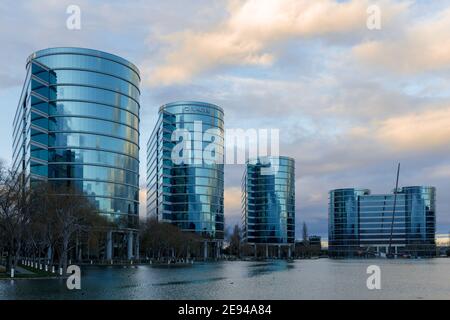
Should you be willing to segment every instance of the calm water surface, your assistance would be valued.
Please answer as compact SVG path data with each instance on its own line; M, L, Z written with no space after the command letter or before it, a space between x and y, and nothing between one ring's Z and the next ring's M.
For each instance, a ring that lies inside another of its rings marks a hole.
M156 267L146 266L122 267L96 267L90 266L82 268L82 290L69 291L66 287L65 280L58 279L48 280L43 279L27 280L0 280L0 299L450 299L450 259L410 260L338 260L320 259L318 260L300 260L293 262L278 261L272 262L234 262L200 263L185 267ZM373 264L380 266L382 290L368 290L366 286L367 275L366 268Z

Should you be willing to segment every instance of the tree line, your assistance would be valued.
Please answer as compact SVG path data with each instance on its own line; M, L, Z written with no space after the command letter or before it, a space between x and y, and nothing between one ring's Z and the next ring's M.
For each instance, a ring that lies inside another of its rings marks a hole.
M89 234L94 235L103 227L107 227L108 223L105 218L97 214L95 207L87 197L71 186L65 185L58 185L44 181L33 181L33 185L24 181L24 176L0 165L0 257L5 260L7 271L17 266L22 256L38 259L45 258L52 265L56 264L65 271L68 263L68 253L77 243L78 239Z
M182 259L186 260L198 257L202 257L202 251L205 244L205 237L192 232L183 232L177 227L169 223L159 222L154 218L150 218L140 222L140 241L141 253L147 258L157 261L174 259L178 260Z
M77 257L81 243L98 252L87 256L101 257L99 253L105 246L106 231L121 229L117 226L124 224L123 218L107 219L99 213L91 198L85 196L81 191L70 185L44 181L25 182L23 175L14 172L0 163L0 258L5 265L8 272L13 268L15 269L23 257L37 261L46 261L50 265L56 265L66 271L70 256L78 261L82 259ZM175 226L167 223L161 223L154 219L147 219L140 222L139 227L140 256L155 260L180 259L190 259L203 256L205 240L211 240L208 236L183 232Z

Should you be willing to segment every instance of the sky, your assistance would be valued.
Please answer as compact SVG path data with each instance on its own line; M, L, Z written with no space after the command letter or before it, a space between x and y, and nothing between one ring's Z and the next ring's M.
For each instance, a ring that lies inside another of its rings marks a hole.
M397 162L403 164L399 185L428 185L437 187L437 233L450 233L450 0L431 1L425 0L347 0L235 0L97 1L59 0L19 1L1 0L0 5L0 101L2 113L0 120L0 158L9 163L11 156L12 122L25 74L25 60L32 52L49 47L72 46L93 48L122 56L137 65L141 72L141 214L145 213L145 146L155 122L159 106L164 103L180 100L196 100L214 103L225 109L225 128L271 128L280 130L280 153L296 158L296 207L297 237L301 237L301 224L306 221L309 233L327 237L328 215L328 191L335 188L350 187L370 188L373 193L388 193L394 188ZM241 165L227 165L225 169L225 218L228 229L240 221L240 185L243 169ZM68 5L77 5L81 11L81 28L76 30L67 29L66 22L70 15L66 12ZM367 20L373 17L373 4L380 12L380 28L368 28Z

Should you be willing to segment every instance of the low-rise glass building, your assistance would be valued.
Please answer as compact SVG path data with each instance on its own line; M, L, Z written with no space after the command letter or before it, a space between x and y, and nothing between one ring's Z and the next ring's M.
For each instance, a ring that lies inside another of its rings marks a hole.
M72 186L78 189L92 201L99 213L118 227L106 233L106 243L101 249L101 257L109 259L115 257L130 258L138 255L136 236L138 227L139 207L139 114L140 80L139 71L135 65L124 59L115 55L91 49L77 48L51 48L38 51L30 55L26 63L26 77L13 124L13 169L23 174L25 184L32 187L35 182L41 180L49 181L56 185Z
M156 218L161 222L167 222L175 225L184 231L197 233L219 245L224 238L224 112L219 106L203 102L181 101L166 104L160 107L158 120L147 145L147 217Z
M413 186L415 187L404 187L391 194L372 194L366 189L338 189L330 191L329 196L329 252L331 256L367 256L389 254L420 256L434 256L436 251L435 238L436 211L435 202L435 187ZM395 192L397 197L394 214Z
M243 238L246 243L256 245L260 244L271 245L289 245L294 244L295 240L295 159L283 156L277 157L267 156L269 157L261 157L247 162L242 181L242 209L243 231Z

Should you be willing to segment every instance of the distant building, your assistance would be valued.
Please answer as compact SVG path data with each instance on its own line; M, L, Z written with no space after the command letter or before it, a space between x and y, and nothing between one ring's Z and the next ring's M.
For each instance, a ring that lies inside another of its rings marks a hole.
M291 255L291 250L295 240L295 159L287 157L262 157L255 160L248 161L246 167L242 181L243 235L244 242L255 246L255 251L257 245L265 247L265 256L281 256L281 249L287 249L287 255ZM276 249L276 253L272 252Z
M436 238L437 254L441 256L450 256L450 234L436 234Z
M308 238L308 242L310 246L317 246L321 248L321 238L322 237L318 236L312 235L314 236L309 236Z
M322 255L321 254L322 247L321 242L321 237L319 236L311 235L313 236L309 236L307 241L296 241L295 244L295 256L298 257L310 257Z
M424 256L434 256L436 252L435 234L436 216L435 196L436 192L434 187L415 186L401 188L396 191L397 197L396 209L394 214L394 193L373 195L366 189L338 189L330 191L329 196L329 254L334 257L347 256L380 255L388 253L401 255ZM391 246L391 252L388 251Z

